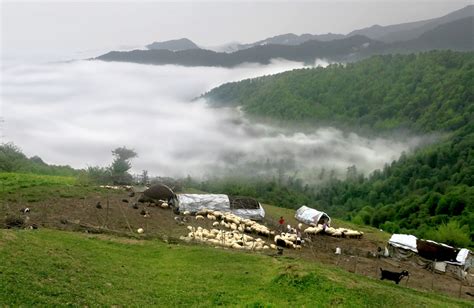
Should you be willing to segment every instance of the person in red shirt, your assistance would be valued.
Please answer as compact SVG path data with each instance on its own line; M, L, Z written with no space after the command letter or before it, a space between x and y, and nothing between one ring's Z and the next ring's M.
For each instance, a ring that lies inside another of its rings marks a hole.
M284 216L281 216L278 222L279 222L279 226L281 231L283 232L284 230L285 221L283 217Z

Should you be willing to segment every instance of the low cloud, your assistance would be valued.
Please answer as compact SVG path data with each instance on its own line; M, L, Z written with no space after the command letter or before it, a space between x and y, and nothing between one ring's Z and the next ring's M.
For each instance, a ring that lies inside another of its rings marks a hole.
M80 169L89 165L108 165L111 161L111 150L122 145L135 149L140 156L133 161L134 171L138 173L145 169L154 175L169 176L208 176L236 172L258 174L269 174L284 166L288 172L296 172L308 178L322 168L336 170L342 175L348 166L355 165L364 172L369 172L399 157L401 151L409 151L420 142L420 137L401 140L365 138L354 133L346 134L334 128L318 128L311 132L290 132L279 128L249 122L236 108L209 108L203 100L191 102L193 98L222 83L280 72L303 67L301 63L282 61L274 61L269 65L246 64L232 69L208 67L157 66L91 61L9 67L3 72L2 85L2 115L5 120L5 131L6 139L14 142L22 148L27 155L39 155L48 163L69 164ZM316 60L315 65L328 65L323 60Z

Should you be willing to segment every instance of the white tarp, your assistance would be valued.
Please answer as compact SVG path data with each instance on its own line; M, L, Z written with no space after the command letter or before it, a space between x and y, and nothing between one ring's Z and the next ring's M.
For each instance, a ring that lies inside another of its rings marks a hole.
M471 251L465 248L462 248L459 252L456 258L456 261L463 265L465 264L470 252Z
M177 194L178 203L179 211L181 212L188 211L192 213L195 213L200 210L205 208L213 210L225 211L230 212L230 202L228 196L223 194Z
M320 219L325 215L328 219L329 224L331 220L329 216L325 213L306 206L302 206L296 211L295 215L295 219L309 225L316 225Z
M202 209L217 210L223 212L230 212L240 217L255 220L262 220L265 216L265 212L261 205L256 209L231 209L229 197L223 194L177 194L178 206L180 212L188 211L192 213L195 213Z
M247 219L256 220L261 220L265 217L265 213L264 209L261 206L257 209L232 209L231 212L236 215L243 218Z
M417 239L416 237L412 235L400 234L393 234L389 240L389 244L395 247L397 247L413 251L417 253L418 253L417 246Z

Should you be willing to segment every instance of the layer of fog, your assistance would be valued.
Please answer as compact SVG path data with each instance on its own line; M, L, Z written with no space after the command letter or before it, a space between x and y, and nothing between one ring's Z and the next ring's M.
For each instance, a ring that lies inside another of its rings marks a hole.
M16 66L3 71L2 86L2 114L4 121L6 141L12 141L21 147L28 156L38 155L48 163L67 164L79 168L97 165L105 166L111 163L111 150L120 146L133 147L140 156L133 161L133 171L138 173L147 169L152 175L169 176L205 176L220 175L227 172L253 175L278 173L283 169L287 172L309 177L323 168L327 170L334 169L342 175L350 165L356 165L358 169L367 173L399 157L402 151L409 151L420 142L420 138L399 139L365 138L352 133L346 134L334 128L319 128L310 133L290 132L274 127L249 122L238 110L227 108L209 108L204 101L189 102L195 97L225 82L280 72L303 67L299 62L275 61L266 66L250 64L233 69L201 67L157 66L91 61L77 61L68 63ZM325 63L318 59L319 66Z

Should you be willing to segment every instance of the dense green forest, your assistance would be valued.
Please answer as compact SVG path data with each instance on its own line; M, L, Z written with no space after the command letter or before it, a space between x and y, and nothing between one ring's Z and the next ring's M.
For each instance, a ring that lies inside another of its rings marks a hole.
M474 77L474 53L446 52L434 52L406 55L396 55L376 56L356 63L340 64L332 64L326 68L302 69L274 75L225 84L208 92L203 96L216 105L242 105L244 111L251 115L286 121L304 121L315 124L333 124L339 126L366 127L378 129L390 129L403 127L422 132L444 130L452 131L468 123L474 110L474 96L472 84Z
M435 51L421 54L376 56L357 63L332 65L326 68L305 69L223 85L204 95L213 105L241 105L247 114L291 123L304 121L316 125L330 125L362 131L387 132L403 128L413 133L441 133L438 142L408 155L404 154L399 159L365 177L353 172L344 180L332 179L324 186L311 189L306 186L289 185L287 190L304 195L308 204L326 210L332 215L379 227L391 232L410 233L459 245L470 245L474 239L474 88L474 53L465 53L446 51ZM453 232L443 237L441 231L447 228ZM275 197L264 193L264 202ZM281 205L290 207L296 204L283 201Z

